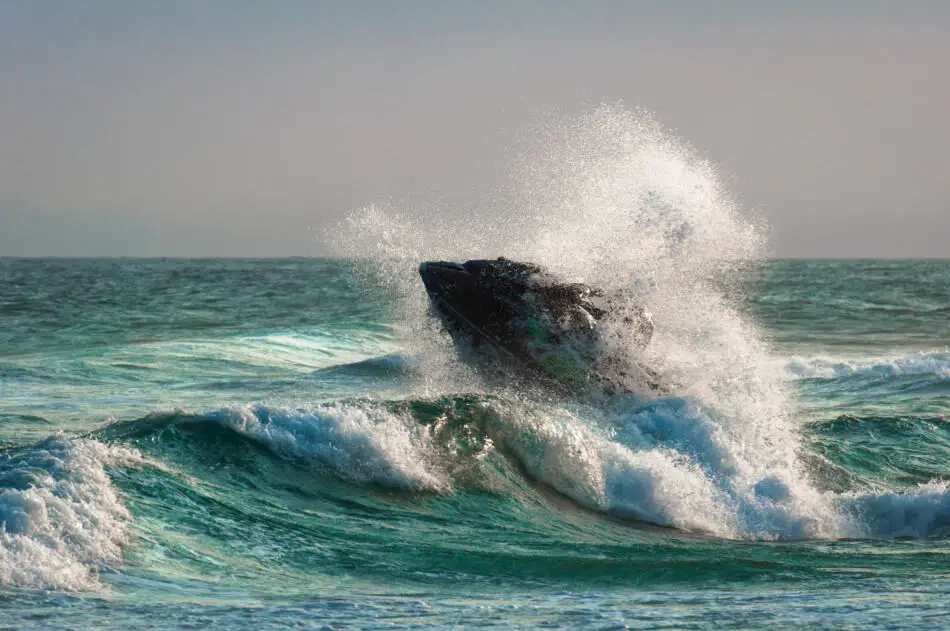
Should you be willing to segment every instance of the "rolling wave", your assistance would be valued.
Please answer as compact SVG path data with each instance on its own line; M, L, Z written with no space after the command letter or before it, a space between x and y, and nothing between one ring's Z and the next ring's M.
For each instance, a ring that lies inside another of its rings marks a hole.
M428 563L478 572L486 552L460 551L458 540L497 532L515 538L491 553L494 571L506 565L506 544L564 537L581 551L587 536L602 542L649 539L655 545L694 535L740 540L929 537L950 535L950 467L950 426L944 418L842 417L806 427L808 454L850 473L839 487L803 495L801 485L773 474L749 478L710 411L690 399L674 398L648 402L622 398L599 408L545 404L485 395L387 401L357 399L297 409L250 405L199 413L165 412L107 426L82 438L53 437L30 446L7 449L0 457L0 520L6 524L0 539L0 585L73 591L104 589L99 574L122 566L126 549L140 537L176 540L169 532L213 531L215 544L242 548L250 559L276 554L276 572L291 572L294 557L313 564L323 554L333 572L343 571L358 557L368 570L409 544L426 548ZM548 552L518 557L524 571L553 572ZM210 559L223 553L201 548L200 538L177 554ZM204 570L213 574L244 563L236 558ZM424 567L400 555L399 565L420 573ZM635 529L622 531L602 520L617 518ZM137 522L132 522L125 495L136 502ZM446 538L434 538L431 529L437 523ZM609 574L623 571L613 565L600 568ZM376 542L364 554L367 537ZM650 532L650 525L672 530Z
M483 395L392 401L353 400L304 408L275 408L259 405L226 408L203 414L159 414L138 421L110 426L95 436L100 440L117 440L148 451L156 437L181 440L170 428L190 427L219 432L262 447L275 458L350 484L441 496L474 490L504 489L518 497L539 484L597 513L729 539L795 539L896 536L909 528L922 537L942 532L942 503L949 493L932 480L950 474L944 463L950 451L950 432L942 419L856 419L844 418L808 427L804 450L852 472L845 485L823 491L783 477L783 470L761 470L756 478L723 434L714 413L689 399L673 398L645 403L629 399L604 408L543 404ZM887 510L907 512L914 505L939 504L931 521L888 516ZM893 444L908 450L907 460L901 466L873 454Z
M0 585L41 589L84 590L101 588L97 575L99 569L118 566L121 562L123 549L132 543L131 516L107 474L107 468L118 466L137 466L142 460L135 450L120 446L110 446L94 440L71 440L61 437L52 437L28 448L12 449L0 455Z

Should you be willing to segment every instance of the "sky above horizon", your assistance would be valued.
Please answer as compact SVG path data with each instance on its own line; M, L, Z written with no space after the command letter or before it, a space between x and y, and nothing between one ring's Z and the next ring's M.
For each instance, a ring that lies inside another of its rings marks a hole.
M781 257L950 257L950 36L950 2L886 0L667 2L529 0L459 3L430 0L328 2L316 0L236 1L3 0L0 15L0 256L285 256L326 254L332 246L324 231L353 210L372 203L419 199L467 208L506 179L506 159L518 136L550 112L574 116L604 102L644 108L715 164L743 207L768 221L771 255Z

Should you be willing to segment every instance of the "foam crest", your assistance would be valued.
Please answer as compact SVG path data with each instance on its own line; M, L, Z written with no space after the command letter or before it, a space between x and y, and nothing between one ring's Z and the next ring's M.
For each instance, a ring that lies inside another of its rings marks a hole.
M129 525L131 517L105 470L111 466L137 466L141 461L139 454L132 449L110 446L91 440L70 440L60 437L52 437L32 447L7 452L0 457L0 582L3 586L34 589L81 590L102 588L97 577L99 569L117 566L122 560L122 549L133 541Z
M372 483L401 489L445 492L451 489L451 483L430 461L431 438L425 427L419 424L408 414L396 414L370 404L359 405L337 404L320 406L312 410L271 409L261 406L222 409L205 417L263 444L281 457L297 459L350 481L362 484Z
M865 537L945 537L950 535L950 483L943 481L933 481L903 493L887 492L872 494L845 494L839 500L844 510L853 516L852 536Z
M742 536L742 531L729 504L729 498L718 490L713 482L690 458L673 450L661 449L634 451L615 443L607 443L602 451L605 485L606 512L625 517L631 517L656 524L671 526L686 531L701 532L732 538Z
M734 539L781 540L896 537L901 536L945 536L950 534L950 482L935 481L905 492L837 493L819 490L797 478L798 469L779 466L757 477L749 476L737 464L729 438L713 412L687 399L670 398L624 409L629 400L603 410L571 410L538 405L492 403L498 406L499 424L492 439L516 457L530 476L547 484L582 505L601 512L683 530Z
M950 351L945 350L890 357L868 358L844 358L822 357L804 358L798 357L789 359L785 365L785 370L792 379L830 379L855 376L868 376L891 377L896 376L929 374L944 378L950 377Z
M528 474L549 485L583 505L605 513L727 538L768 539L833 538L842 535L843 522L838 519L833 497L821 493L793 478L783 466L757 478L745 476L729 452L728 438L705 410L686 400L670 399L650 403L625 413L622 409L585 410L590 416L565 409L518 405L499 411L500 425L492 439L509 453L515 454Z
M669 448L635 449L611 440L609 436L565 409L518 409L508 410L502 414L503 425L494 440L516 455L529 475L549 485L584 506L605 513L689 531L702 532L728 537L739 535L730 510L708 476L688 457Z

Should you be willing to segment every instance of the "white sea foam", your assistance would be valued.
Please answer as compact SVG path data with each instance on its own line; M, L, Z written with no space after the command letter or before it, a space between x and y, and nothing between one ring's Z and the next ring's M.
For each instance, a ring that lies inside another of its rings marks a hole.
M106 445L92 440L71 440L54 436L30 448L9 451L0 458L0 520L0 584L11 587L39 589L83 590L102 588L97 578L99 569L118 566L122 559L122 551L133 539L128 525L131 517L105 471L108 466L135 466L141 461L138 453L131 449Z
M890 377L904 375L930 374L943 378L950 378L950 350L922 352L914 354L872 358L794 357L785 361L785 370L792 379L828 379L855 376Z
M730 538L776 539L781 538L823 538L841 536L845 521L826 519L836 508L833 497L803 485L780 468L758 478L749 478L729 451L729 441L719 425L697 405L681 399L667 399L639 407L625 413L617 409L595 411L588 409L596 418L584 418L568 410L536 405L515 404L512 408L499 403L500 426L492 436L494 442L517 456L528 473L585 506L607 513L680 529Z
M311 465L357 483L374 483L402 489L444 492L451 488L450 482L432 462L430 455L431 438L429 433L408 414L395 414L369 403L360 405L324 405L311 410L273 409L256 406L223 409L206 417L265 445L280 456L303 460Z
M930 483L910 492L842 493L822 492L791 477L781 466L758 478L747 477L729 449L729 439L710 411L687 399L669 398L638 405L631 401L605 409L581 408L575 410L534 402L494 398L482 402L495 412L496 422L484 428L490 443L515 456L526 472L582 505L604 513L727 538L754 539L800 539L854 537L935 536L950 534L950 492L946 483ZM222 410L206 417L258 441L283 457L298 459L349 481L417 491L450 492L454 486L442 457L471 457L439 448L433 440L433 426L424 426L408 415L394 414L373 403L363 402L344 405L329 405L310 410L287 410L252 407Z
M502 412L502 425L493 440L518 456L528 473L585 506L608 513L692 531L711 532L725 536L737 536L738 531L725 500L702 469L687 455L668 448L643 449L622 444L565 409L525 408L519 407Z
M866 494L844 494L838 498L843 510L853 516L853 522L851 536L866 537L896 537L900 536L919 537L950 536L950 483L943 481L934 481L920 485L915 489L903 492L886 492Z

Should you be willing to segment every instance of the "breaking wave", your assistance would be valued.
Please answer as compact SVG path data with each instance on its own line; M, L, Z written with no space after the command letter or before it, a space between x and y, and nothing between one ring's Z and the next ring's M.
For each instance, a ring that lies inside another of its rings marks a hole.
M0 584L10 587L41 589L84 590L101 588L97 575L100 570L121 564L123 549L134 540L129 525L131 517L107 473L107 468L115 466L136 466L142 461L137 452L129 448L111 446L92 440L73 440L54 436L32 447L10 450L0 455L0 511Z
M379 407L346 405L326 405L309 410L273 410L259 406L222 410L203 417L261 443L279 455L303 461L355 483L372 483L408 490L447 491L451 485L429 464L430 436L409 414L395 413Z
M484 394L394 401L353 400L301 409L271 408L259 405L223 409L205 414L159 414L104 429L110 440L169 441L193 440L168 429L180 426L230 434L265 448L273 457L302 467L312 475L332 476L350 484L413 494L451 496L475 489L525 500L538 483L600 514L728 539L765 540L829 539L849 537L938 536L946 532L950 510L948 485L930 479L948 471L942 465L950 451L950 425L939 419L906 421L842 418L810 428L811 454L833 467L845 465L851 471L881 471L886 465L862 447L870 436L884 436L914 452L901 468L875 478L850 477L839 490L781 477L781 470L756 479L746 476L714 411L690 399L674 397L645 402L623 396L604 406L546 403ZM903 490L881 490L882 485L894 487L909 479L922 480ZM225 444L218 433L206 438L208 445ZM256 474L258 485L277 484ZM202 461L208 454L199 451L193 457Z

